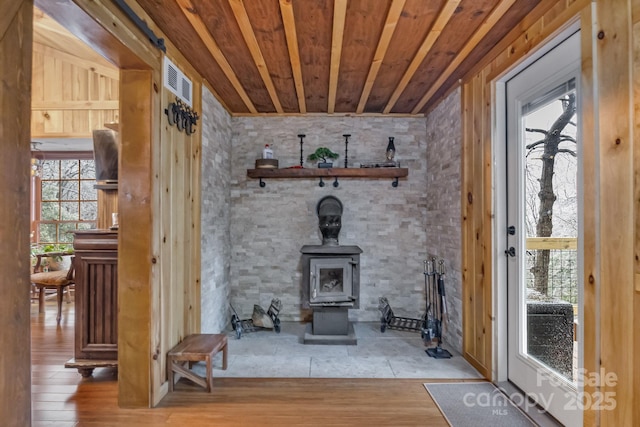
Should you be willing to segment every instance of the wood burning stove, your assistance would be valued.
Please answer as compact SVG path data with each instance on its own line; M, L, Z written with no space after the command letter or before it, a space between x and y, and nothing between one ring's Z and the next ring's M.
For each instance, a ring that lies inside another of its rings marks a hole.
M308 245L301 247L303 271L302 279L303 308L313 308L313 323L307 326L304 343L317 344L350 344L354 346L357 342L353 328L348 319L348 309L359 308L359 258L362 251L358 246L339 246L338 236L341 226L341 219L343 208L342 202L334 196L324 196L318 203L316 207L319 223L319 228L323 236L322 245Z
M302 283L303 307L313 309L313 321L305 335L304 342L312 344L350 344L355 345L357 341L353 332L353 327L348 320L348 309L353 308L359 308L360 272L360 255L363 251L357 246L306 245L301 249L302 255L303 277Z

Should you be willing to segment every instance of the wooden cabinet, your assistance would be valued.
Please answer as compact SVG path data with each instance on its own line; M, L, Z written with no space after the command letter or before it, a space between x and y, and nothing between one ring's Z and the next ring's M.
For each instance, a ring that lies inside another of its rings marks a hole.
M81 230L74 232L75 271L75 347L74 358L65 364L66 367L75 368L85 377L90 376L96 367L117 366L118 343L117 324L117 305L118 289L117 268L118 238L117 231L101 230Z

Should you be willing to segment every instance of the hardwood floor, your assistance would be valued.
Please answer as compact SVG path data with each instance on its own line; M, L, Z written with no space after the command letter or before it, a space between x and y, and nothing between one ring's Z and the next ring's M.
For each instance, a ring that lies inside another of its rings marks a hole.
M32 426L157 426L166 425L195 427L200 426L292 426L296 425L363 426L444 426L448 425L423 386L425 379L286 379L214 378L214 392L207 394L183 379L176 386L176 391L167 396L156 409L122 409L117 406L117 383L114 371L107 369L96 369L92 378L84 379L74 369L64 369L64 363L73 356L73 305L64 303L61 324L56 326L55 307L48 305L45 314L38 314L37 304L31 307L32 343Z

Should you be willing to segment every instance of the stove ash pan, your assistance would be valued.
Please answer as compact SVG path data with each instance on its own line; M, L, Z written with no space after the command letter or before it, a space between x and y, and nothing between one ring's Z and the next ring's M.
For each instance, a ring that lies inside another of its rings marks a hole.
M330 247L324 246L305 246L301 251L303 255L303 280L302 287L304 308L319 307L336 307L359 308L359 256L362 251L358 246L334 246Z

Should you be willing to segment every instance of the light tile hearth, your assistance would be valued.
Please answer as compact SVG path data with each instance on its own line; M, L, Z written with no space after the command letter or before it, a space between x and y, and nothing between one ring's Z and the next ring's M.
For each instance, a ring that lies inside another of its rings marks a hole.
M297 322L281 322L281 333L277 334L272 330L262 330L255 332L242 334L241 339L237 339L234 331L228 331L229 345L228 370L221 370L222 363L221 356L217 355L214 361L214 377L290 377L341 378L418 378L433 379L437 378L468 379L482 378L480 374L457 353L452 351L445 343L444 347L453 353L454 357L450 359L433 359L424 352L426 348L418 332L387 330L381 334L379 322L354 322L355 331L358 341L357 345L311 345L302 343L306 324ZM204 374L204 365L194 367L199 373Z

